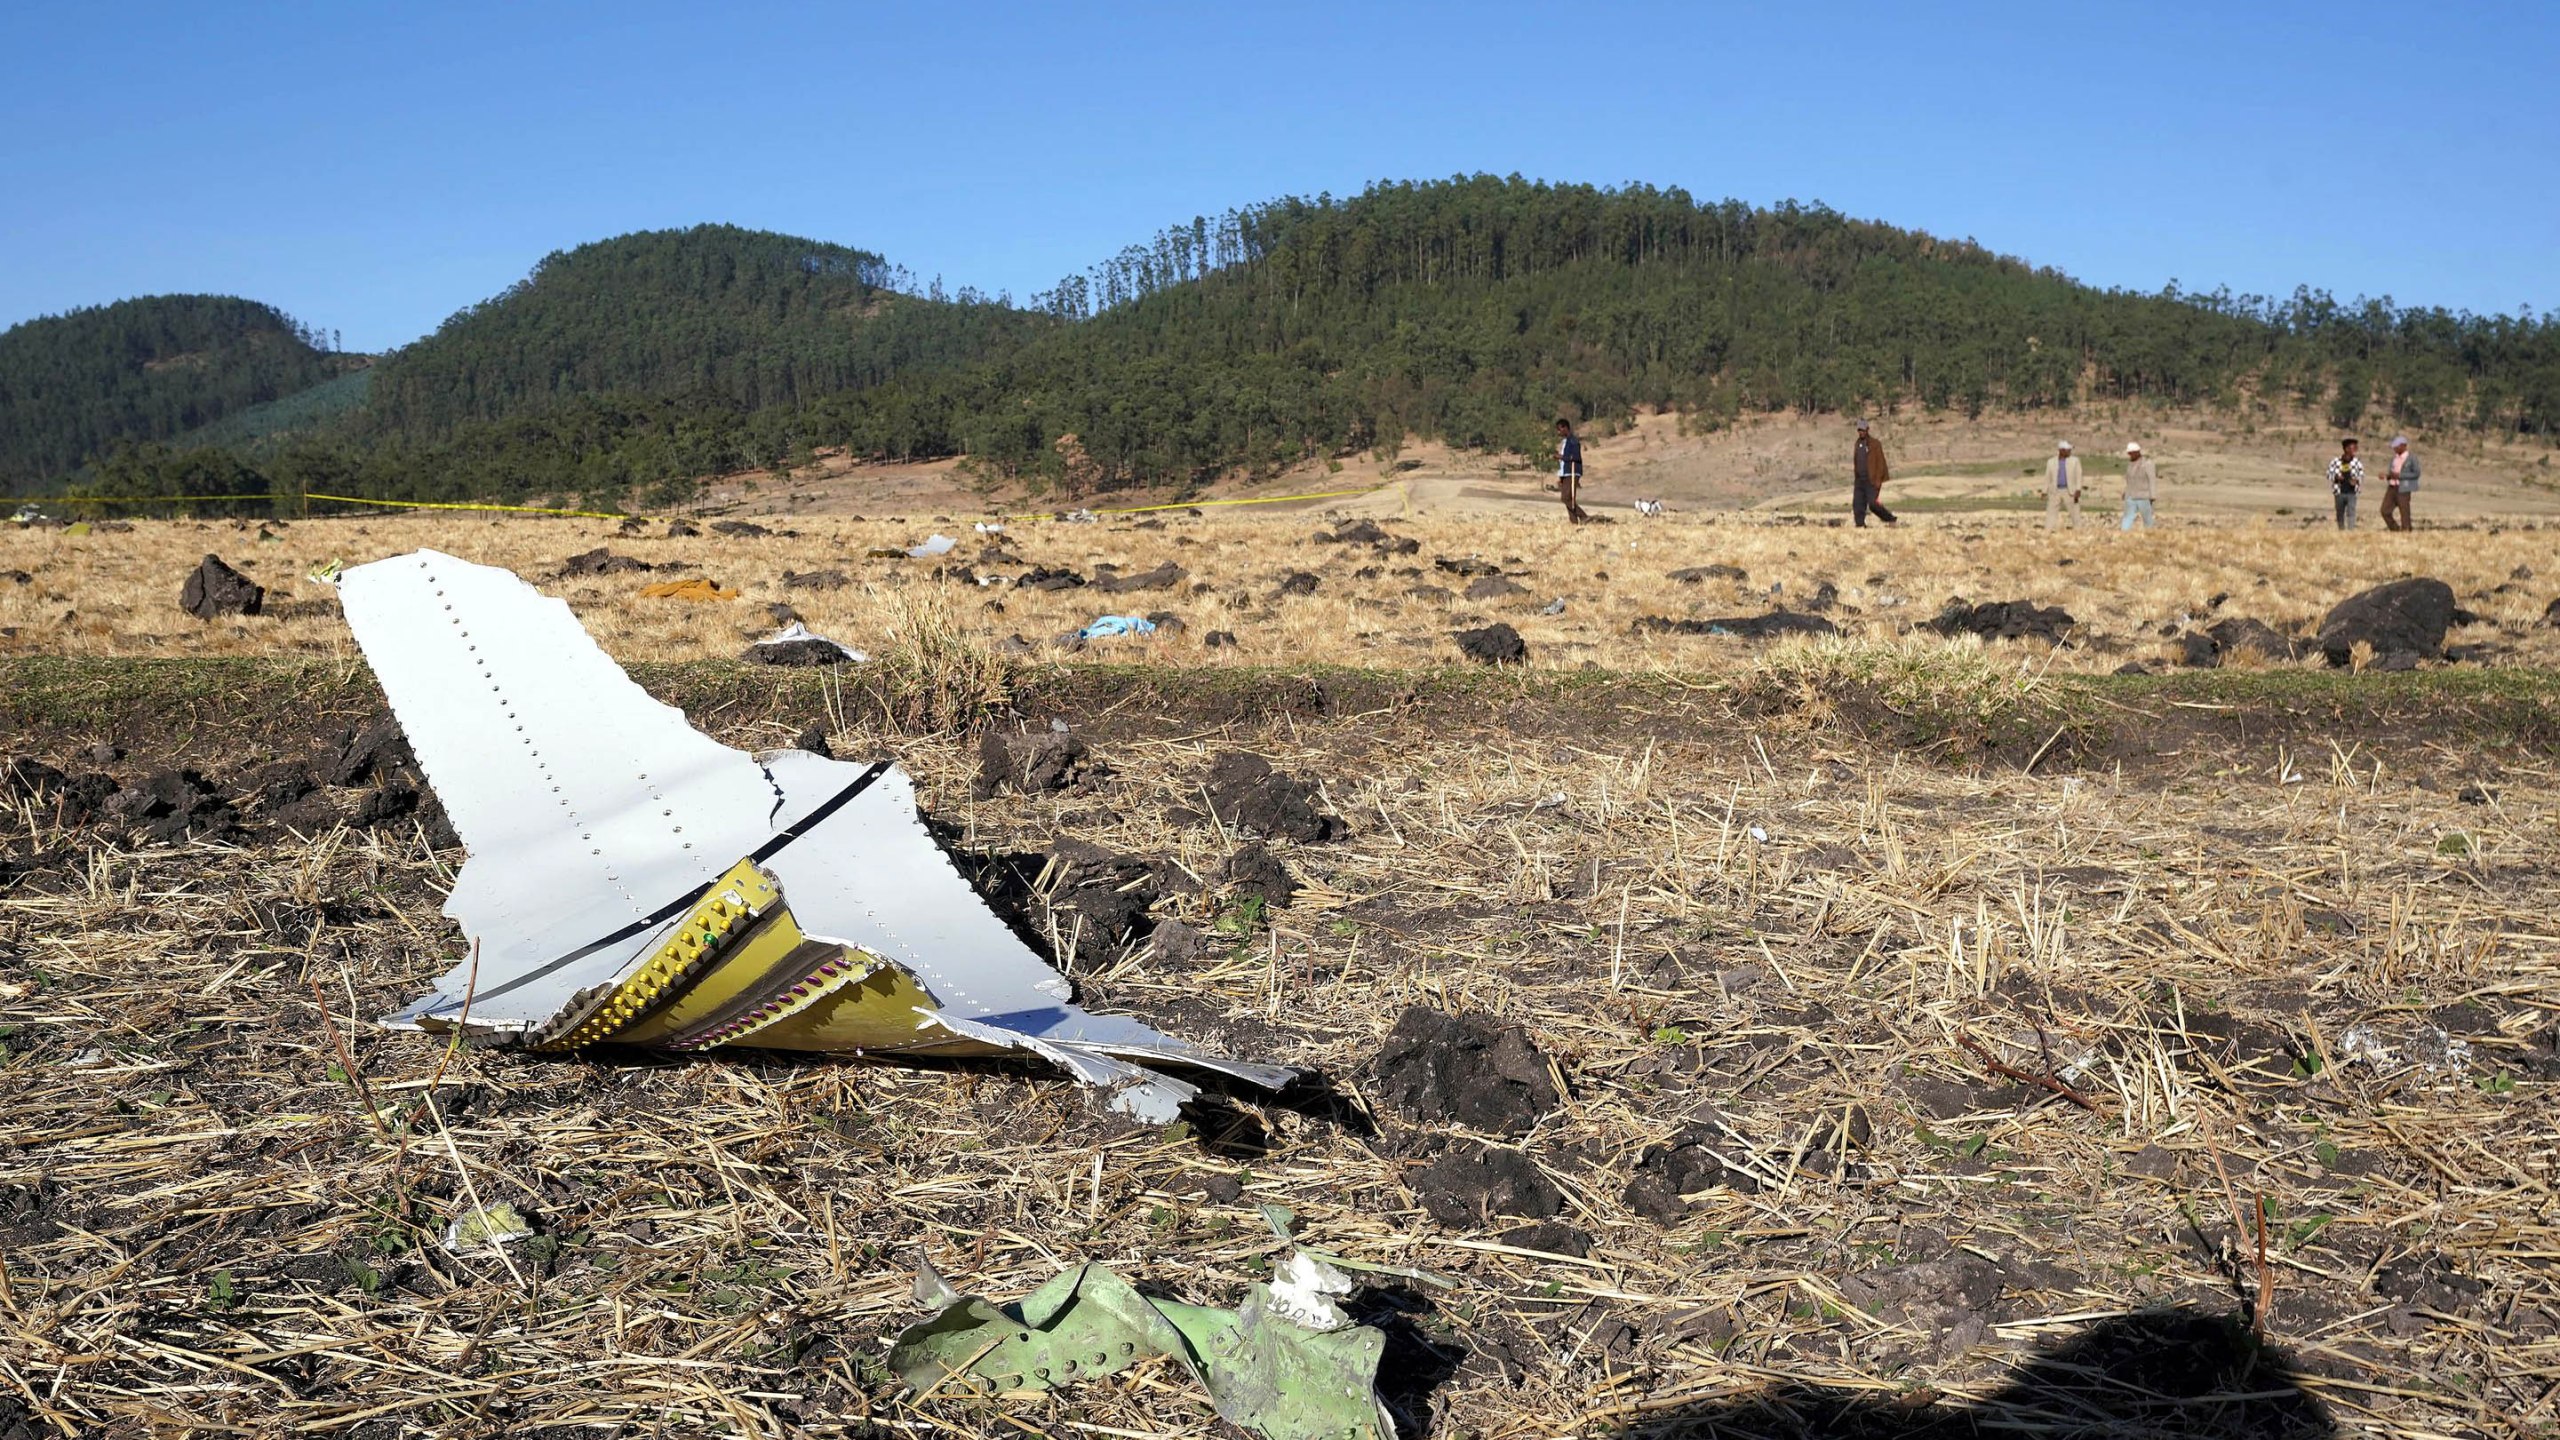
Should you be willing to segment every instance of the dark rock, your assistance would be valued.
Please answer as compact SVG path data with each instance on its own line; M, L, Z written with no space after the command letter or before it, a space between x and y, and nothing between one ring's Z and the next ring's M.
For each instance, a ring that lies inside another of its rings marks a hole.
M1231 1205L1239 1202L1244 1194L1241 1179L1231 1175L1212 1175L1201 1181L1202 1198L1213 1204Z
M1149 622L1156 626L1159 634L1169 636L1184 633L1187 629L1187 623L1180 616L1168 611L1157 611L1146 615Z
M1179 920L1165 919L1157 922L1150 933L1147 953L1152 959L1177 966L1186 965L1217 948L1219 942L1210 934Z
M229 614L256 615L262 610L265 594L263 588L213 554L207 554L182 586L181 603L183 608L200 619L208 620Z
M619 523L617 530L618 535L627 537L642 534L645 528L644 522L640 518L626 516Z
M1637 633L1657 633L1693 636L1716 635L1750 639L1762 639L1793 635L1835 635L1841 633L1834 623L1822 617L1779 610L1761 616L1703 619L1648 616L1637 619L1631 628Z
M2452 588L2441 580L2419 577L2390 582L2356 594L2333 608L2322 620L2316 642L2331 666L2348 665L2355 645L2368 644L2376 656L2438 658L2456 606Z
M1713 579L1723 579L1738 582L1748 580L1748 571L1743 567L1722 562L1703 566L1686 568L1668 573L1668 578L1676 582L1694 584Z
M1950 603L1937 617L1925 623L1925 627L1947 637L1966 632L1988 640L2030 638L2059 643L2078 622L2061 607L2040 607L2023 600L1967 604L1959 600Z
M2422 658L2418 653L2407 651L2399 651L2380 656L2369 668L2376 673L2397 673L2415 671L2421 666Z
M1081 574L1065 568L1035 567L1016 579L1016 587L1051 592L1081 587L1088 583Z
M1314 594L1319 586L1319 577L1310 572L1298 571L1285 577L1274 592L1275 596L1302 596Z
M733 520L713 521L709 527L714 534L734 538L758 538L770 536L773 532L767 528L750 522Z
M1425 584L1418 584L1408 588L1404 593L1410 597L1443 604L1452 603L1456 598L1455 593L1444 587Z
M978 799L990 798L1008 787L1024 793L1041 793L1065 789L1083 779L1092 768L1089 744L1074 734L1046 730L1014 735L992 727L982 734L979 748L980 770L973 789Z
M1321 812L1318 791L1306 782L1274 769L1265 758L1245 752L1228 752L1215 758L1203 785L1215 818L1250 834L1312 844L1340 838L1348 829L1339 818Z
M1464 557L1436 557L1434 561L1435 569L1462 577L1472 577L1497 575L1502 572L1497 565L1474 556Z
M1543 1221L1560 1213L1564 1195L1523 1152L1460 1141L1435 1162L1413 1176L1411 1183L1424 1209L1438 1222L1456 1228L1478 1228L1499 1214Z
M2560 628L2560 598L2554 598L2547 607L2543 615L2543 625L2548 628Z
M2221 661L2221 647L2210 634L2200 631L2191 631L2179 636L2180 664L2190 668L2218 668Z
M2206 632L2222 657L2245 652L2267 660L2292 660L2301 653L2300 645L2259 620L2248 617L2232 617L2215 622Z
M1240 898L1259 899L1268 908L1286 908L1296 896L1299 886L1284 864L1260 841L1249 841L1230 858L1224 870L1224 880Z
M1211 631L1205 635L1202 642L1205 648L1234 648L1239 644L1233 632L1225 631Z
M666 538L694 538L700 535L700 530L689 522L678 519L671 520L665 533Z
M1379 554L1386 555L1412 555L1418 552L1420 542L1416 538L1391 536L1375 545Z
M851 583L850 576L844 571L832 569L808 572L795 572L787 569L780 575L780 582L786 590L830 591L844 588Z
M1188 571L1170 561L1166 561L1152 570L1125 575L1099 576L1092 584L1101 592L1114 594L1170 588L1188 577Z
M1319 532L1313 537L1320 543L1353 544L1381 544L1394 538L1371 520L1361 519L1345 524L1333 533Z
M1383 1044L1376 1065L1381 1096L1400 1112L1429 1128L1454 1124L1510 1137L1524 1134L1561 1102L1547 1061L1522 1030L1479 1015L1445 1013L1413 1005L1405 1010Z
M1519 1249L1580 1258L1589 1256L1593 1241L1588 1232L1559 1221L1542 1221L1503 1232L1495 1238L1498 1242Z
M1488 575L1473 580L1463 591L1465 598L1476 601L1500 599L1529 594L1529 590L1511 579L1498 575Z
M1688 1213L1685 1196L1720 1187L1756 1194L1759 1182L1744 1171L1727 1165L1716 1151L1717 1129L1709 1124L1696 1124L1685 1127L1666 1143L1649 1147L1639 1158L1624 1196L1629 1208L1660 1225L1676 1225Z
M1485 627L1455 632L1453 638L1462 652L1469 658L1491 665L1522 664L1528 659L1525 642L1516 630L1507 623L1497 622Z
M598 548L575 555L563 562L559 572L561 578L601 576L630 572L646 572L655 568L649 563L630 557L614 555L607 547Z
M2112 673L2118 676L2139 676L2153 673L2148 665L2141 661L2129 661L2118 667Z

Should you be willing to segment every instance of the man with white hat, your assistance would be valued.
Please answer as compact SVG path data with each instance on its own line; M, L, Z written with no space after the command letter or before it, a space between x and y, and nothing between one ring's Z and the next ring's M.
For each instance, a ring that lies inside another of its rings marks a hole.
M2058 527L2059 516L2067 506L2071 525L2076 529L2080 521L2083 481L2082 463L2073 452L2073 444L2065 439L2058 444L2056 456L2047 468L2046 483L2045 527L2050 530Z
M2420 483L2421 471L2419 459L2411 450L2408 438L2403 434L2392 439L2386 490L2382 504L2382 516L2389 530L2407 531L2415 529L2410 506L2411 496Z
M2128 442L2125 448L2126 466L2124 485L2124 508L2120 529L2126 531L2134 530L2137 520L2145 530L2154 526L2153 513L2157 482L2156 465L2144 453L2139 442Z

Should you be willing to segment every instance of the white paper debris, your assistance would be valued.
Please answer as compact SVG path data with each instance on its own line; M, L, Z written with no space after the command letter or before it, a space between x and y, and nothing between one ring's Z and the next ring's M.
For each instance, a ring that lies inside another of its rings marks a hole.
M1293 1251L1278 1268L1270 1285L1271 1312L1301 1327L1320 1332L1329 1332L1350 1326L1351 1319L1338 1302L1353 1293L1354 1283L1339 1270L1304 1251Z
M953 549L958 542L952 537L936 533L922 543L907 549L905 553L912 558L930 558L947 553Z

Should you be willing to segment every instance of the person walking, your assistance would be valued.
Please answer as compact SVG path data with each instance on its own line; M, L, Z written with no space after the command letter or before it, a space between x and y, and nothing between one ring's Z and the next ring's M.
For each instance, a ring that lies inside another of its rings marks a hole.
M2410 500L2421 479L2421 467L2418 457L2410 451L2410 441L2403 435L2394 437L2382 507L2382 515L2388 529L2395 531L2410 531L2414 529Z
M2341 532L2355 528L2358 494L2366 470L2358 455L2359 441L2353 437L2344 437L2341 442L2341 454L2327 463L2326 474L2332 491L2336 525Z
M2145 455L2139 442L2128 442L2126 449L2126 467L2124 485L2124 509L2119 529L2129 532L2136 527L2137 519L2143 529L2153 528L2157 478L2155 463Z
M1865 528L1870 513L1887 526L1898 523L1898 517L1882 503L1880 493L1889 476L1889 469L1882 443L1872 436L1869 422L1862 419L1856 423L1857 438L1853 456L1853 520L1856 528Z
M2071 525L2076 529L2080 522L2084 476L2081 462L2073 452L2073 444L2066 440L2058 443L2056 456L2047 469L2045 529L2057 529L2060 515L2067 506Z
M1589 518L1578 503L1578 492L1583 479L1582 446L1569 419L1559 418L1556 422L1559 462L1557 486L1571 524L1585 523Z

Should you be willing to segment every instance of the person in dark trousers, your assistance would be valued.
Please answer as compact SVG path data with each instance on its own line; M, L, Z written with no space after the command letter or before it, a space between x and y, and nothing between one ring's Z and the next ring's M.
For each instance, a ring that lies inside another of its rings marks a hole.
M2332 489L2336 526L2341 532L2355 527L2358 494L2366 470L2358 454L2359 442L2351 436L2341 440L2341 454L2327 464L2326 475Z
M1556 422L1559 461L1556 485L1568 514L1569 522L1575 524L1585 523L1589 518L1578 503L1578 492L1583 480L1582 446L1569 420L1560 418Z
M1881 502L1880 490L1889 477L1889 470L1883 447L1871 434L1869 422L1860 419L1857 423L1857 440L1853 455L1853 521L1858 528L1865 528L1869 513L1888 526L1897 523L1897 517Z
M2395 531L2414 530L2410 501L2421 480L2420 460L2411 450L2406 436L2395 436L2391 445L2392 451L2382 505L2382 516L2388 529Z

